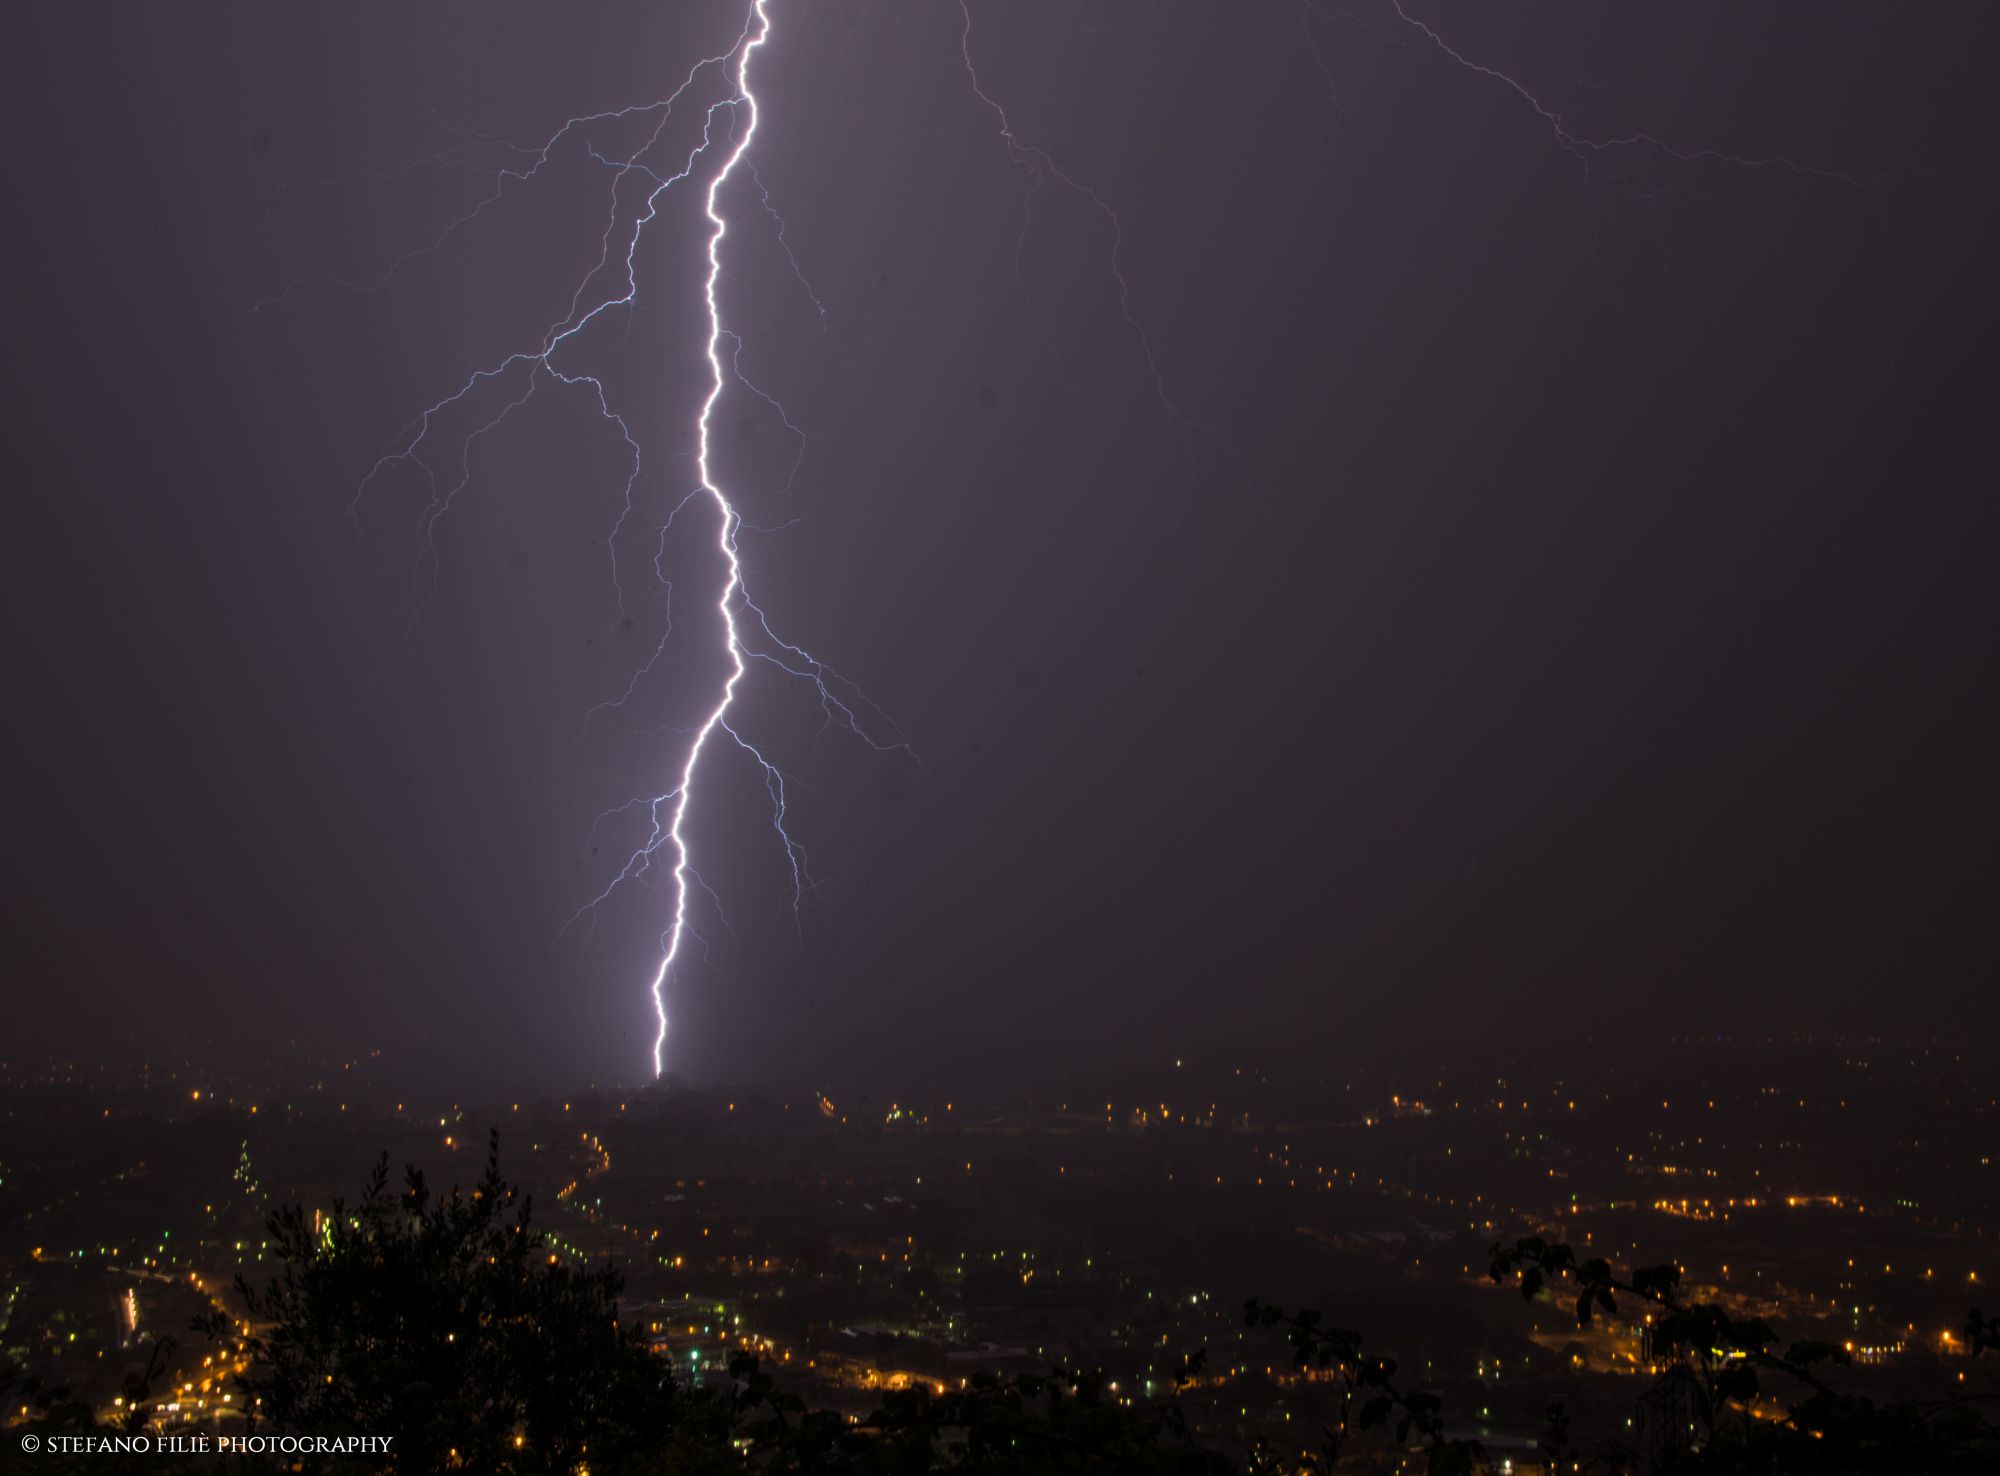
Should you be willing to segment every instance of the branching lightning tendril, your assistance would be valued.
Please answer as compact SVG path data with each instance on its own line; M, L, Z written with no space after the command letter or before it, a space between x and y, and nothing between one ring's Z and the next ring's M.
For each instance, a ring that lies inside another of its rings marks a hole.
M989 93L981 82L972 54L973 19L969 0L958 0L961 15L960 56L971 91L997 120L999 135L1013 163L1046 174L1087 202L1103 220L1111 232L1110 271L1116 287L1120 313L1143 354L1158 402L1174 420L1198 430L1211 429L1185 414L1170 393L1150 337L1132 308L1132 287L1124 269L1125 228L1120 215L1098 190L1065 170L1046 149L1019 138L1004 104Z
M1560 148L1588 168L1592 157L1629 149L1649 149L1680 164L1715 163L1746 169L1779 169L1795 174L1856 185L1854 178L1839 172L1802 164L1787 156L1751 157L1708 148L1690 150L1678 147L1653 133L1640 131L1613 137L1588 137L1567 126L1562 113L1549 106L1529 87L1509 73L1475 60L1458 49L1433 25L1411 14L1403 0L1388 0L1392 11L1405 26L1424 37L1434 48L1456 66L1497 83L1514 93L1545 125Z

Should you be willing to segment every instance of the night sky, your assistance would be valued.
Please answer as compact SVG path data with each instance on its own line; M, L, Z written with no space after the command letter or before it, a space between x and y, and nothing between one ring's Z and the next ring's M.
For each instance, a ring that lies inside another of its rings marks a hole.
M723 304L747 373L807 436L738 387L716 409L718 468L745 515L744 557L773 624L859 682L923 762L825 731L811 693L762 669L745 685L740 724L791 777L791 822L821 884L795 924L760 773L739 750L713 749L694 816L702 936L674 983L669 1067L701 1079L1007 1071L1054 1058L1506 1051L1555 1039L1794 1026L1957 1037L1996 1024L1996 542L1994 184L2000 20L1989 8L1675 0L1404 0L1463 56L1514 76L1578 138L1654 135L1676 148L1569 149L1520 92L1456 63L1384 0L1207 4L973 2L979 78L1031 143L1118 210L1132 315L1150 341L1171 413L1119 300L1108 220L1061 181L1014 163L961 67L956 3L773 3L753 156L824 324L745 176L732 180ZM648 980L672 897L656 873L563 932L645 832L609 808L664 787L721 673L701 520L672 541L674 638L623 708L590 714L652 656L669 611L651 576L653 531L693 481L684 453L705 382L700 193L670 192L637 257L640 292L566 362L601 376L650 456L611 585L624 449L579 391L547 390L473 448L467 485L421 559L422 476L398 467L355 489L419 411L559 318L605 227L608 178L573 139L466 228L425 249L567 117L659 98L742 26L740 4L508 4L29 6L10 14L5 58L8 280L6 1037L71 1056L173 1041L240 1055L281 1037L403 1049L488 1080L637 1079L648 1067ZM701 125L693 104L649 161L684 158ZM468 420L433 450L447 485Z

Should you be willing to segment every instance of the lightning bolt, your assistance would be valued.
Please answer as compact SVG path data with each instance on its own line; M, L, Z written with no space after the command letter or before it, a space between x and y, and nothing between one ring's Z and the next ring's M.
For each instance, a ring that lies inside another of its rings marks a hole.
M710 167L701 210L708 234L698 292L706 314L707 385L694 420L695 480L659 522L651 563L665 602L664 630L649 659L630 674L621 694L593 707L585 717L625 705L654 674L674 630L675 594L664 569L668 540L684 518L711 518L720 574L712 608L720 620L719 685L695 726L657 731L672 738L671 783L599 816L643 814L645 835L603 889L570 920L591 916L620 886L661 868L671 881L672 906L646 986L656 1025L650 1055L656 1077L663 1069L670 1024L668 999L690 943L707 947L691 913L698 889L727 928L720 901L695 864L691 826L702 779L716 765L716 749L741 751L763 776L772 827L789 872L795 921L803 898L816 890L805 850L790 831L788 778L743 730L736 713L739 693L754 664L767 665L812 691L825 721L879 752L915 756L890 720L855 685L803 647L779 635L753 594L738 536L747 524L711 456L713 415L732 386L769 406L797 446L784 489L795 481L807 450L807 438L782 404L744 371L744 340L726 322L721 287L731 219L723 204L731 183L743 179L823 329L831 316L803 269L752 156L761 108L752 86L753 63L772 35L771 0L743 0L743 24L728 48L698 60L666 97L570 118L536 146L481 138L513 159L474 203L427 243L397 257L372 281L320 277L346 290L378 291L410 263L468 229L512 191L532 186L568 148L609 177L608 202L595 258L534 342L473 371L419 414L395 448L376 461L355 487L355 506L384 477L402 468L420 475L430 494L418 520L418 559L436 564L436 533L475 479L474 458L485 438L545 393L579 393L627 455L618 511L603 541L618 610L627 609L619 555L652 469L644 447L602 378L573 364L594 326L638 304L638 246L670 194ZM1118 308L1143 357L1157 401L1174 420L1201 429L1177 404L1144 323L1125 267L1126 225L1109 198L1020 133L1005 104L984 83L974 60L972 0L959 0L959 59L972 95L991 116L1008 159L1034 181L1052 180L1086 204L1104 224ZM1504 87L1532 111L1562 149L1584 163L1619 150L1647 149L1684 163L1708 161L1851 180L1780 157L1764 159L1676 147L1647 132L1598 139L1579 133L1518 78L1470 57L1399 0L1386 0L1397 21L1457 67ZM727 79L727 95L707 104L699 141L682 158L662 164L653 158L681 101L711 73ZM627 153L598 148L592 131L638 125L641 141ZM1299 0L1307 41L1331 92L1332 80L1314 33L1315 0ZM461 416L473 422L440 454ZM1022 238L1033 225L1032 195Z
M658 218L663 195L690 180L711 151L720 154L702 202L708 237L700 295L706 313L708 382L695 419L695 486L678 500L659 527L652 568L668 599L666 629L650 659L633 674L621 695L586 714L623 705L654 670L673 630L671 592L663 567L668 537L683 514L705 509L712 519L722 578L715 599L726 675L704 717L692 730L667 729L686 740L671 786L600 815L599 819L643 810L649 831L608 884L570 920L590 915L620 887L666 860L674 900L647 989L656 1023L651 1055L655 1077L663 1071L669 1027L668 993L690 940L706 948L689 912L695 888L710 898L726 928L719 899L694 865L689 826L699 785L719 733L760 767L773 828L790 872L794 918L805 894L816 892L804 849L789 831L787 778L731 720L741 684L758 661L811 688L828 727L844 729L878 752L916 756L902 737L876 738L877 724L893 732L894 724L852 683L803 647L780 636L750 591L738 535L747 525L713 464L711 432L715 410L732 382L768 405L798 444L787 490L805 454L806 438L779 401L747 377L741 366L743 340L726 325L720 290L730 224L722 199L733 178L747 174L795 277L824 325L829 314L798 264L781 217L749 158L758 130L759 103L751 87L752 62L771 37L770 0L750 0L741 30L729 50L697 62L673 93L657 101L569 119L538 148L509 146L527 167L501 170L491 190L428 246L394 260L380 281L473 222L509 188L531 182L568 137L581 135L588 158L611 173L610 205L597 259L571 292L564 314L544 330L537 345L475 370L452 392L423 410L400 447L379 459L356 488L355 503L391 468L414 467L427 481L431 496L419 521L419 557L435 560L434 533L473 478L472 457L477 443L527 404L545 384L582 391L630 455L619 514L605 540L620 613L626 607L617 554L646 466L643 447L599 376L564 366L582 334L610 312L634 307L638 296L636 257L641 237ZM701 140L671 174L644 162L663 136L676 104L712 68L727 74L730 91L707 108ZM445 486L429 449L442 435L440 423L494 392L503 396L501 407L458 440L455 479ZM603 154L587 137L592 126L650 116L653 126L637 149L621 157ZM618 250L622 184L636 177L646 191ZM612 289L593 298L591 288L608 274Z
M765 0L753 0L756 34L745 36L738 48L735 91L748 116L735 147L710 184L704 211L712 226L707 252L709 268L703 291L710 328L706 352L712 379L697 420L697 463L701 490L713 502L717 521L717 542L728 571L717 605L723 618L730 669L720 699L693 739L672 798L672 814L666 831L674 852L675 914L666 934L662 957L650 987L658 1027L652 1053L655 1077L661 1073L669 1023L665 995L668 979L688 931L687 910L691 866L685 824L698 767L711 735L721 727L764 768L773 795L774 821L793 871L795 905L802 873L802 854L784 829L784 785L776 770L727 724L727 716L747 667L736 611L738 595L744 590L743 571L736 541L738 514L715 481L710 462L711 415L724 390L724 368L720 347L725 335L718 298L722 244L728 228L717 202L722 187L750 148L758 122L757 102L749 87L750 59L770 35Z

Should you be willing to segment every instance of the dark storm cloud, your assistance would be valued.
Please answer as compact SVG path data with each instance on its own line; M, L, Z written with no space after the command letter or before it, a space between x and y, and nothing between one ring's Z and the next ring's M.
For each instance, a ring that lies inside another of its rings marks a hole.
M920 1052L996 1069L1048 1049L1307 1048L1408 1030L1470 1049L1542 1028L1518 1001L1552 994L1591 1019L1991 1027L1994 792L1991 166L1993 21L1981 11L1914 24L1857 3L1810 8L1412 5L1463 53L1520 75L1577 133L1803 161L1857 182L1626 151L1585 171L1518 95L1458 66L1380 6L976 6L980 76L1021 132L1118 207L1134 310L1196 432L1163 411L1110 276L1110 230L1087 200L1013 166L959 66L957 6L778 4L757 163L828 320L823 326L748 193L724 293L751 372L807 433L805 457L759 401L738 395L717 422L751 522L745 544L773 618L854 676L911 735L930 773L828 734L801 693L759 686L744 711L799 779L794 815L825 886L794 931L754 769L722 762L699 824L730 919L678 990L675 1060L698 1073L850 1070ZM31 9L10 52L13 471L7 517L14 1025L59 1048L161 1021L237 1047L275 1030L436 1037L470 1061L632 1075L665 891L644 885L564 935L631 837L595 815L659 784L664 725L708 683L697 620L632 708L584 719L651 655L665 609L650 593L619 615L602 544L618 498L619 452L576 402L553 397L482 452L431 569L416 564L417 487L389 478L348 515L356 483L418 408L549 320L597 238L599 186L570 159L365 295L343 290L439 235L505 160L490 140L544 138L564 116L659 95L740 23L730 6ZM691 212L641 253L643 307L592 349L653 446L663 493L700 382Z

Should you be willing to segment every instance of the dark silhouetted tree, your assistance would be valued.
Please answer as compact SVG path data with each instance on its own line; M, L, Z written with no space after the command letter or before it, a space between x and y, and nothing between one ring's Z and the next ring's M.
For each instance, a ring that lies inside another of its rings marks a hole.
M1842 1347L1819 1341L1785 1342L1764 1319L1737 1317L1720 1304L1688 1300L1676 1264L1634 1268L1621 1277L1604 1258L1581 1259L1567 1244L1530 1238L1493 1248L1490 1273L1495 1282L1513 1281L1529 1301L1544 1293L1568 1301L1580 1326L1599 1316L1629 1316L1633 1304L1644 1310L1648 1354L1665 1368L1640 1408L1641 1451L1608 1450L1593 1458L1599 1470L1743 1476L1960 1476L2000 1471L2000 1431L1979 1409L1991 1396L1879 1403L1833 1386L1826 1372L1851 1361ZM1972 1356L2000 1345L1996 1328L1973 1311L1965 1335ZM1563 1458L1575 1458L1567 1446L1567 1418L1558 1410L1550 1418ZM1771 1397L1758 1419L1752 1408L1762 1394Z
M261 1288L237 1278L250 1323L246 1343L254 1360L241 1385L257 1417L279 1429L323 1435L393 1435L395 1470L527 1473L641 1469L688 1443L727 1450L725 1410L675 1383L669 1363L653 1355L641 1331L618 1320L620 1277L610 1268L578 1269L552 1251L533 1225L530 1202L499 1174L497 1134L482 1179L469 1193L435 1194L413 1167L399 1192L390 1190L387 1155L379 1159L358 1204L336 1201L325 1215L290 1206L272 1215L268 1226L281 1270ZM226 1318L197 1325L226 1332Z

